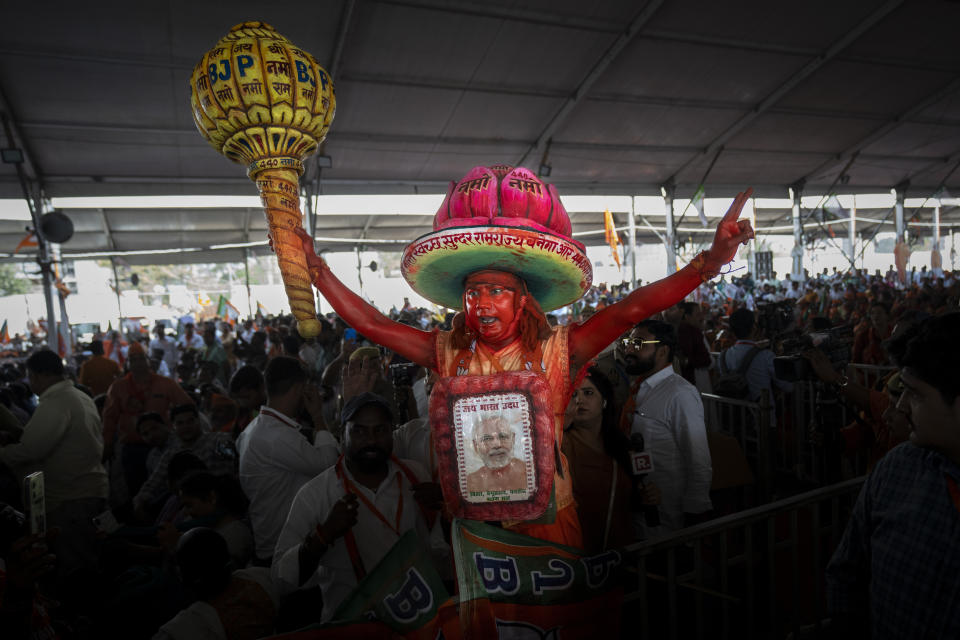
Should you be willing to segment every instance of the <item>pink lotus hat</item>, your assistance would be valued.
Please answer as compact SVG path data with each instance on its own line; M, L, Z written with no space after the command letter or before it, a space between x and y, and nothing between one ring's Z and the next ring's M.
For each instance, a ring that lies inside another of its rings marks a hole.
M545 312L568 305L580 298L592 283L592 266L586 255L584 245L571 237L571 223L554 186L545 184L527 168L498 165L473 167L459 182L451 182L446 197L434 218L433 231L413 241L404 251L401 269L404 277L415 291L430 301L452 309L461 309L464 280L472 273L487 269L511 272L524 279L530 292Z

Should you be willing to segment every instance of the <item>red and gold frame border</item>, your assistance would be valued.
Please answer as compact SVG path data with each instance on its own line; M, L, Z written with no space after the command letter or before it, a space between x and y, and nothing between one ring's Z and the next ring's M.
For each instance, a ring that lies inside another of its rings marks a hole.
M430 419L438 465L439 478L447 510L452 516L475 520L535 520L547 510L551 496L555 469L553 409L550 400L550 390L545 378L531 371L507 372L489 376L464 376L443 378L435 385L430 398ZM469 502L460 492L461 467L453 405L460 399L469 396L489 396L503 393L519 394L525 397L528 406L532 456L535 480L529 497L523 500L478 504Z

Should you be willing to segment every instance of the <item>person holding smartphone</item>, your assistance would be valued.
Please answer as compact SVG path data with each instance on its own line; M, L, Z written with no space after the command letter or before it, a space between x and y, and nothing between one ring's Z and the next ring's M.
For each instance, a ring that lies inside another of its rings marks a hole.
M96 568L96 544L93 518L105 509L108 486L106 470L101 463L103 444L99 414L92 399L77 389L65 376L63 361L54 351L42 350L31 355L26 362L30 389L39 396L39 403L19 442L0 448L0 461L17 472L42 471L44 475L47 528L60 528L60 533L53 544L53 550L58 558L57 581L62 588L75 573Z

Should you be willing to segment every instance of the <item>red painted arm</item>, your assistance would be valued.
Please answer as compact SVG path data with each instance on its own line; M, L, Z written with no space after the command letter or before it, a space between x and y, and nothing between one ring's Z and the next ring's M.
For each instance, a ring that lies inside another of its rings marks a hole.
M315 252L312 239L305 231L300 231L309 270L314 285L342 318L359 333L376 343L390 349L416 363L434 370L435 364L434 333L419 330L391 320L344 285L332 272L329 267Z
M737 196L718 226L711 249L704 253L703 263L699 264L695 260L674 274L636 290L620 301L599 311L581 325L573 325L570 334L572 375L621 335L637 323L679 302L704 281L701 272L712 277L719 273L721 267L733 259L740 244L745 244L754 234L748 221L737 221L743 205L752 194L751 188Z

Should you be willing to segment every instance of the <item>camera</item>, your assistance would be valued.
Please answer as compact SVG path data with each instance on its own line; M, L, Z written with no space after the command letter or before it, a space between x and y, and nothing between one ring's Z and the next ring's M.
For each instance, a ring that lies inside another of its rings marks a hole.
M799 354L813 347L825 354L833 367L842 370L850 360L853 331L852 327L844 326L806 334L800 334L784 340L781 344L781 356L774 358L775 375L780 379L791 382L800 381L820 381L808 361Z
M411 387L413 384L413 376L420 365L409 362L404 362L396 364L391 364L389 368L391 376L391 382L395 388L404 387Z
M774 336L787 331L794 321L794 309L795 301L790 299L779 302L757 304L755 313L756 325L764 336Z

